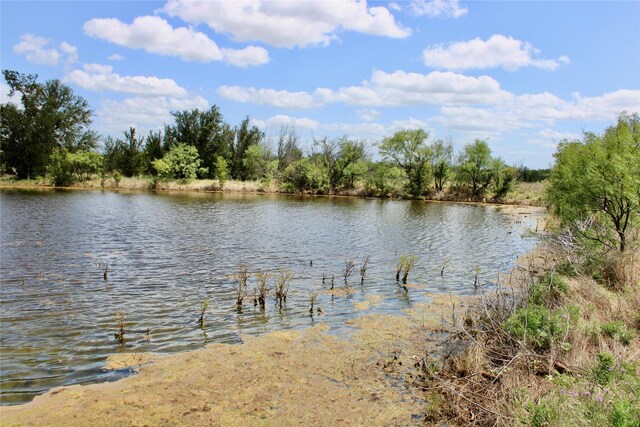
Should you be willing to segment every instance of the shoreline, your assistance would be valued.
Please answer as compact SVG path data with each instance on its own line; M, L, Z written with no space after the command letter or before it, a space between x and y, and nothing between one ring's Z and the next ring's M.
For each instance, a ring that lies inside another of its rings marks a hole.
M27 182L0 181L0 191L7 190L41 190L98 191L145 193L181 193L226 194L272 195L283 196L343 198L387 200L412 200L428 202L443 202L490 206L505 206L541 208L545 208L542 198L540 189L532 189L532 194L535 199L523 198L515 196L501 200L496 200L487 197L475 198L465 194L443 192L417 199L395 196L378 196L365 194L363 189L357 189L329 194L321 194L309 192L292 192L284 191L275 184L264 185L257 181L227 181L221 189L217 180L197 180L184 184L173 181L167 182L159 181L153 184L153 181L137 178L125 178L126 182L121 186L112 184L103 186L90 181L85 185L76 185L61 187L52 185ZM532 186L528 183L518 183L522 186Z

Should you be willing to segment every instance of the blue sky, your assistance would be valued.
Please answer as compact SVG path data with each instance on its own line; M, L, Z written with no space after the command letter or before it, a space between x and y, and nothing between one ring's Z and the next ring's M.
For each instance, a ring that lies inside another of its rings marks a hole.
M401 128L423 127L435 138L451 139L457 149L477 138L487 140L494 154L513 164L547 168L559 140L580 138L583 130L601 132L621 111L640 112L640 1L559 2L423 0L390 2L338 1L138 1L1 1L1 68L40 75L39 80L60 79L88 100L95 113L93 128L102 134L118 136L131 125L144 133L172 122L171 111L218 105L228 123L237 124L247 115L272 138L284 124L293 127L308 145L314 136L364 138L373 144ZM7 85L2 82L2 102L6 102Z

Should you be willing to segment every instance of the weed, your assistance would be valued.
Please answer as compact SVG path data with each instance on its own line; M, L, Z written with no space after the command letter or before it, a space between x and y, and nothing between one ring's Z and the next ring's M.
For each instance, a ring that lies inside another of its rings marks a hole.
M313 315L314 309L314 307L318 294L317 292L312 292L308 295L310 295L310 307L309 312L312 316Z
M601 386L605 386L609 384L613 378L615 365L615 359L612 355L608 353L602 352L597 355L597 364L593 371L594 380Z
M123 345L125 342L125 314L122 310L117 310L114 316L116 324L118 331L114 335L119 344Z
M515 338L527 342L531 342L536 350L546 350L550 348L551 342L560 337L563 330L562 322L559 316L554 312L542 306L531 306L521 308L503 322L502 326L503 330Z
M529 404L527 408L529 415L529 420L528 425L534 427L538 427L549 426L553 421L557 419L558 415L557 411L553 408L544 404L543 402L538 404Z
M272 275L272 274L264 270L256 274L256 278L258 285L258 302L260 307L264 309L266 296L268 292L268 283Z
M345 266L343 270L344 282L344 286L348 288L348 281L355 267L355 262L352 260L345 260Z
M407 283L407 278L409 273L413 267L414 267L417 260L417 256L413 255L412 255L405 257L405 258L402 269L402 283L405 284Z
M281 270L275 278L275 293L277 302L281 308L284 301L286 304L287 295L289 287L289 282L293 277L293 272L286 270Z
M242 308L244 297L246 296L247 284L248 279L250 275L247 266L240 266L237 272L234 276L234 278L237 282L236 302L238 308Z
M543 276L534 284L530 286L528 300L530 304L545 306L554 306L559 303L563 295L567 294L569 289L565 280L557 274L551 274L551 273Z
M201 329L204 329L205 324L204 323L204 316L209 305L209 299L205 298L202 303L200 312L199 323Z
M601 330L603 334L610 338L617 338L623 345L628 346L632 342L636 335L635 331L630 329L621 321L613 321L601 325Z
M364 281L368 264L370 260L370 256L368 255L363 258L363 261L360 267L361 284L362 283L364 283Z
M108 279L108 264L109 263L105 264L105 267L103 273L103 277L104 281L107 281Z

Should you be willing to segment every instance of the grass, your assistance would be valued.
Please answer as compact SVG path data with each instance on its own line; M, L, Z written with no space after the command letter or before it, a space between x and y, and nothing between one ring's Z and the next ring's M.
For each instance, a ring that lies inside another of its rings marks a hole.
M640 281L632 281L614 287L601 285L588 276L578 274L573 277L562 276L555 272L554 258L559 258L556 254L546 253L548 271L539 277L532 267L526 266L512 272L509 287L502 285L490 294L483 291L478 304L463 316L452 321L453 326L443 340L445 357L435 362L426 355L417 365L429 404L425 406L426 421L453 425L502 426L522 425L535 426L640 426L640 375L638 327L638 314L640 310ZM626 264L624 277L635 278L640 271ZM636 259L637 253L625 255L627 260Z

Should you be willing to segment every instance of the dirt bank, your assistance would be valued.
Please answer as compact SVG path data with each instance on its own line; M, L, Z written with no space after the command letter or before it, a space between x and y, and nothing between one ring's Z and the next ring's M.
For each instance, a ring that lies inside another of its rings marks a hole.
M24 405L0 408L2 426L39 425L337 425L421 425L423 418L423 396L417 388L411 386L414 362L426 351L438 353L436 330L446 327L453 303L458 307L464 306L464 301L450 296L435 296L432 302L407 311L407 316L366 315L349 322L355 329L349 336L334 336L322 322L315 327L299 331L278 331L256 337L245 337L242 345L213 344L199 350L169 356L149 355L135 355L126 360L109 360L112 366L120 368L129 363L143 363L138 374L113 383L65 387L54 389Z

